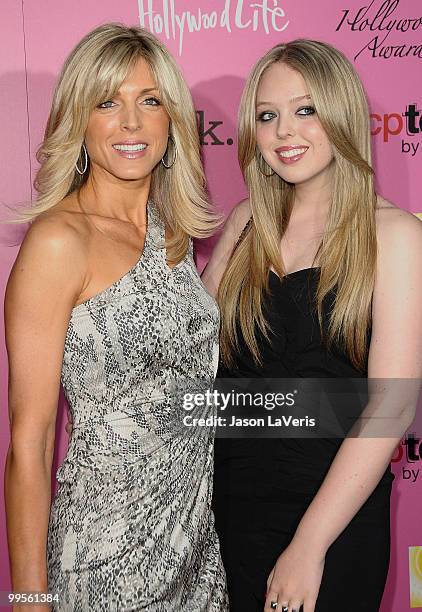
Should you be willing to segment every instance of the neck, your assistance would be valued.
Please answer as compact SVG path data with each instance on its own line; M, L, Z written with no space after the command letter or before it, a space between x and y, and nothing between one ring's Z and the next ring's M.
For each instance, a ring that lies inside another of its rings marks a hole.
M312 180L301 183L295 185L295 190L292 214L302 216L317 217L326 216L330 205L332 194L332 172L327 172L313 178Z
M128 221L138 226L145 224L146 216L146 207L150 191L151 181L151 175L139 180L126 180L120 179L100 168L93 167L87 180L80 191L80 199L83 205L84 212L118 219L124 221Z

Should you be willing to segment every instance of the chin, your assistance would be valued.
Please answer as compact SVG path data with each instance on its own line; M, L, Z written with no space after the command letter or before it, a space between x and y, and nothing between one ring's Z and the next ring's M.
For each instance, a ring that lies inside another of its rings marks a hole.
M145 173L139 174L132 173L130 174L122 175L118 177L120 180L131 181L140 181L148 179L151 177L151 172L146 174Z
M287 168L284 166L281 167L279 166L275 170L280 177L288 183L299 184L305 183L314 179L319 176L323 175L328 169L328 167L316 168L294 167Z
M314 177L314 174L306 173L302 171L293 170L287 172L283 167L282 169L278 168L277 171L278 176L288 183L295 184L299 184L304 183L310 180Z
M121 170L121 169L111 172L117 179L124 180L141 180L146 179L152 175L153 168L144 168L140 169L133 168L129 169Z

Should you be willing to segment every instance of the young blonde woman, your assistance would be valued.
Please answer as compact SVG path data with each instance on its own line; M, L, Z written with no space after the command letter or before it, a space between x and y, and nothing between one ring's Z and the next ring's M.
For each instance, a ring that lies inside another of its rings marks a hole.
M364 90L351 64L340 52L321 42L299 40L277 46L259 60L248 79L240 107L239 157L250 195L232 211L221 239L202 277L210 292L217 294L222 316L220 375L225 377L413 379L417 384L422 372L422 226L416 218L375 195L371 163L369 117ZM351 436L343 439L216 440L214 508L226 572L232 612L290 611L319 612L376 612L379 608L389 564L390 458L414 411L412 392L394 405L394 433L388 437Z
M59 78L40 156L41 166L37 176L38 202L25 216L32 221L7 284L6 327L10 372L11 441L6 466L6 494L8 537L14 592L51 591L54 609L62 611L218 611L227 609L224 574L211 511L212 439L182 431L182 394L210 386L217 366L219 315L217 305L201 284L192 259L191 237L210 236L218 221L206 202L194 110L190 94L171 56L155 37L142 30L109 23L92 31L72 51ZM69 449L57 475L59 488L50 513L51 471L60 380L69 402L73 423Z

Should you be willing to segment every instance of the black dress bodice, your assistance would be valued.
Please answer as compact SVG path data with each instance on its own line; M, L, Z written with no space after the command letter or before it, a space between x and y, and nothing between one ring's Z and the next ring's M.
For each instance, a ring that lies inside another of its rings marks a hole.
M286 275L282 280L273 272L269 272L269 293L265 296L263 307L269 330L269 338L258 332L258 344L262 358L262 366L256 364L241 334L239 340L240 349L236 355L235 368L228 369L221 362L217 376L223 378L270 378L349 379L367 377L367 369L359 370L352 363L345 348L338 342L333 342L328 350L322 336L318 320L315 298L320 268L308 268ZM278 491L282 496L288 491L310 498L317 492L343 440L343 438L329 438L231 439L216 439L215 451L216 488L220 491L226 488L230 495L258 495L265 498L268 493L273 500ZM323 306L323 329L327 332L330 312L335 303L335 292L331 291L326 297ZM389 468L383 477L383 482L393 480Z

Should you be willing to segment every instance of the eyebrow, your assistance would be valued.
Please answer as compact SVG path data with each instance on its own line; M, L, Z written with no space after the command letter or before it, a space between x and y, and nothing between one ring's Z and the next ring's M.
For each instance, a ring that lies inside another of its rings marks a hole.
M305 95L292 98L289 101L289 103L294 103L304 99L309 99L310 101L311 97L310 94L305 94ZM258 107L262 105L271 105L271 102L266 101L262 101L258 103L257 106Z
M311 98L310 94L305 94L305 95L293 98L290 99L289 102L296 102L305 99L311 99Z
M157 91L158 93L158 87L150 87L152 88L148 88L142 89L139 93L139 95L141 95L152 92ZM116 96L120 95L120 91L117 91Z

